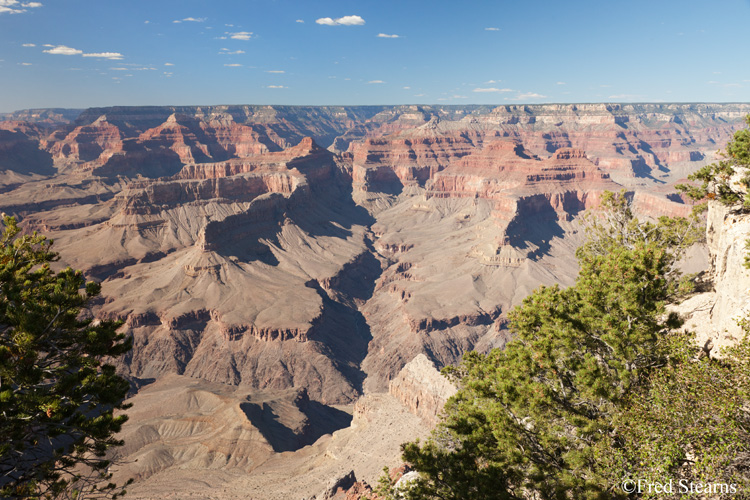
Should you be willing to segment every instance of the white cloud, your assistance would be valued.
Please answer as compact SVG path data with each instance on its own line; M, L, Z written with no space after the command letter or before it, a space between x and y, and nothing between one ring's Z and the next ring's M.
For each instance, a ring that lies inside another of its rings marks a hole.
M330 26L341 25L351 26L354 25L365 25L365 20L361 17L357 15L349 15L339 18L333 19L329 17L320 18L315 21L318 24Z
M379 38L400 38L400 36L396 34L388 34L380 33L376 36Z
M33 63L24 62L23 63L19 63L20 65L25 66L31 66L32 64Z
M174 64L172 63L164 63L164 66L174 66Z
M539 99L546 98L547 96L536 93L529 92L527 93L522 93L518 95L514 98L511 100L520 100L535 99Z
M243 64L233 63L231 64L224 64L225 67L241 67L242 65Z
M427 94L421 93L419 94L415 94L414 97L422 97L426 95Z
M36 47L36 45L32 43L26 43L21 46L25 47Z
M566 82L559 81L555 83L557 84L555 85L566 85Z
M241 50L231 51L228 50L230 49L222 48L219 53L219 54L226 55L234 55L245 54L245 51Z
M484 29L487 31L500 31L500 29L496 27L488 27Z
M60 45L45 51L43 52L56 55L78 55L83 53L83 51L62 45Z
M42 3L38 2L19 3L18 0L0 0L0 14L20 14L26 12L30 8L37 8L42 7Z
M252 32L248 32L242 31L244 32L228 33L230 36L230 38L240 40L246 41L251 39L253 35L253 33Z
M304 20L300 19L298 19L294 22L299 23L304 23Z
M384 84L385 82L381 80L372 80L367 82L369 84Z
M511 92L514 90L507 88L501 88L503 89L496 88L492 87L494 88L477 88L473 89L473 92L480 93L496 93L507 92Z
M412 88L409 86L408 86L401 87L405 90L409 90Z
M266 73L279 74L283 74L286 72L283 70L267 70Z
M108 68L111 70L118 71L154 71L158 69L151 66L140 66L136 64L131 64L121 63L120 66Z
M288 88L288 87L280 85L270 85L266 87L270 89L284 89Z
M87 57L102 58L112 60L119 60L123 59L123 55L121 53L111 52L101 52L97 53L87 53L83 54L83 57Z
M341 25L365 25L365 20L361 17L357 15L349 15L336 19L336 22Z
M178 23L187 22L196 22L201 23L206 21L206 18L198 18L188 17L180 20L174 20L173 23L180 24Z

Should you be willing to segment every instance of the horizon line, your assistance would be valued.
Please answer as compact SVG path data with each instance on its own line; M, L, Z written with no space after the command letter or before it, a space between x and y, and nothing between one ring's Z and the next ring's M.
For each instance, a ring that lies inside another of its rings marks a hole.
M236 104L146 104L142 105L136 104L121 104L100 106L78 107L66 107L60 106L21 108L11 111L0 111L0 116L10 115L26 111L51 111L55 110L72 111L83 111L95 109L120 108L187 108L210 107L239 107L243 106L262 107L272 107L318 108L385 107L423 106L462 108L460 107L492 107L515 106L550 106L561 105L565 106L601 104L606 105L696 105L700 104L715 105L731 105L746 104L750 105L750 101L628 101L624 102L608 101L581 101L579 102L504 103L483 104L469 103L417 103L395 104L255 104L248 103Z

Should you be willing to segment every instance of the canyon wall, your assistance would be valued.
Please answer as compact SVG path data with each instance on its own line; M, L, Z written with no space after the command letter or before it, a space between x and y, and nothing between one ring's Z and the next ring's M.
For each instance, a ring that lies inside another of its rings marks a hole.
M585 238L579 220L583 211L596 207L603 191L628 191L639 214L685 216L690 210L673 186L713 159L750 112L749 104L581 104L524 106L375 106L355 107L224 106L95 108L83 111L37 110L15 113L0 122L0 210L18 217L26 230L39 230L53 238L63 265L71 265L102 284L102 294L90 311L97 317L124 319L124 331L134 339L134 350L118 362L118 369L146 391L127 432L144 442L128 452L144 458L138 473L143 481L212 463L220 470L253 471L248 443L263 445L257 460L302 450L336 429L317 425L332 414L343 428L349 425L337 408L378 395L417 414L427 428L451 391L436 370L459 361L464 352L502 347L509 338L506 313L540 284L571 284L577 273L574 251ZM227 437L238 431L247 437L238 448L203 447L205 429L159 407L159 397L171 397L201 420L215 407L239 423L221 430ZM709 218L716 239L728 239L722 229L735 214L713 211ZM186 449L169 438L169 429L197 436ZM201 395L193 397L178 381L199 380ZM734 260L716 253L715 268ZM719 304L717 314L727 318L730 310Z

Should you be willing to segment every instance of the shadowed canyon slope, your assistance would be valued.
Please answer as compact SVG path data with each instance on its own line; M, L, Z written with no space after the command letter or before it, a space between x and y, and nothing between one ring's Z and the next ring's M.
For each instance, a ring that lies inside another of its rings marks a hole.
M167 492L190 470L197 498L204 498L217 479L198 480L202 469L220 469L232 491L211 498L229 498L245 485L263 486L261 476L288 467L299 477L265 498L312 495L346 466L371 482L385 462L397 459L399 442L419 435L433 420L446 390L438 380L430 383L440 395L419 388L419 379L434 380L434 368L457 362L464 351L502 346L507 340L505 314L539 284L571 284L577 274L573 253L582 240L578 215L597 204L603 191L626 189L643 215L686 215L690 209L674 191L674 184L714 158L750 111L748 104L585 104L524 106L390 106L334 107L235 106L98 108L83 111L75 118L62 110L16 112L0 123L0 210L18 216L24 226L51 236L63 261L102 283L102 296L92 309L94 316L123 319L136 347L118 366L140 389L135 397L122 457L133 460L121 474L136 476L135 498ZM353 460L361 446L371 447L371 454ZM374 416L389 407L389 416Z

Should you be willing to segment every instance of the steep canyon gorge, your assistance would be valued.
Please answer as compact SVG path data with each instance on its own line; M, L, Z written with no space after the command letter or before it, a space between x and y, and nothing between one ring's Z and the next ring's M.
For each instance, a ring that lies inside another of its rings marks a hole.
M130 498L308 498L324 489L330 479L352 472L372 483L384 465L397 465L399 443L425 434L451 390L436 370L459 360L464 352L502 347L507 340L506 313L540 284L571 284L577 273L574 252L583 239L580 214L597 205L603 191L627 190L641 216L687 215L691 208L673 187L701 166L713 161L750 111L749 104L568 104L523 106L368 106L356 107L228 106L95 108L82 111L30 110L4 116L0 124L0 210L53 239L62 261L102 284L102 294L90 311L95 317L123 319L135 349L116 364L135 386L116 477L135 477Z

